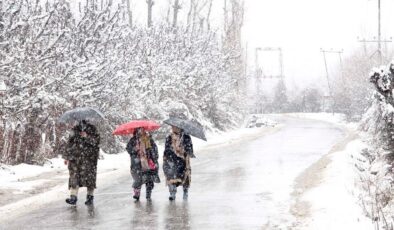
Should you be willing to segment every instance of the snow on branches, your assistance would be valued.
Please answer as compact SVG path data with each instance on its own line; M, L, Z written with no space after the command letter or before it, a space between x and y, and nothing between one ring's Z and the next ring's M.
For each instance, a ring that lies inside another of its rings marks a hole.
M394 104L393 96L394 84L394 62L385 67L375 68L370 74L370 82L375 86L374 99L370 107L363 117L362 128L370 135L367 135L368 149L364 149L360 156L359 162L356 165L360 173L361 185L364 191L360 198L369 217L374 220L377 226L382 226L382 229L391 229L394 223L391 215L394 209L394 196L392 188L394 181Z
M124 6L105 5L101 7L87 6L77 15L71 10L69 2L64 0L55 0L45 4L35 0L24 1L1 1L0 8L0 83L3 79L7 89L5 95L1 98L0 149L0 162L11 163L37 163L48 157L61 153L61 146L66 128L57 126L56 120L64 111L79 106L90 106L98 108L105 113L108 123L101 127L103 138L102 148L107 152L118 152L122 150L121 146L110 134L113 127L118 124L133 119L146 118L162 120L175 110L199 121L207 128L216 128L223 129L229 124L234 124L239 115L237 105L241 104L236 99L240 93L236 83L239 78L232 70L228 57L234 50L223 50L220 43L220 37L211 30L189 30L185 27L158 23L148 28L140 26L129 26L125 17Z

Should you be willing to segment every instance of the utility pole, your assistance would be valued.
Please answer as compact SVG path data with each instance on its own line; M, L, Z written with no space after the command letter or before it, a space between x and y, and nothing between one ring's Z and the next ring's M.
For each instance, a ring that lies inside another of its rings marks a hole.
M324 53L324 57L326 53L331 54L329 53L334 54L338 54L339 61L340 65L341 75L342 81L344 84L345 86L345 81L343 65L342 59L343 49L339 50L330 49L330 50L321 49L321 53L322 52ZM328 76L327 64L326 66L326 70L327 76ZM324 58L326 59L325 56Z
M332 91L329 78L329 74L328 67L327 63L326 56L327 51L321 48L322 49L320 49L323 55L325 68L326 72L326 77L328 88L328 97L332 100L334 105L335 105L334 99L332 93ZM332 112L334 115L334 107L333 105L332 108Z
M256 91L257 95L259 95L261 88L261 83L262 79L269 78L277 78L283 80L284 78L284 73L283 68L284 70L283 59L283 55L281 47L266 47L262 48L260 47L256 47L255 50L255 73L256 87ZM279 75L273 75L267 76L263 73L263 69L262 68L259 64L259 52L278 52L279 54L279 71L280 71ZM257 112L258 113L262 113L262 106L258 103L261 98L257 98L256 106Z
M262 48L257 48L260 50L258 51L269 52L278 52L279 54L279 70L280 74L278 75L272 75L268 76L264 75L260 76L263 78L280 78L280 79L284 78L284 72L283 57L283 53L281 47L266 47ZM257 62L256 64L258 64Z
M367 44L366 38L365 40L364 38L362 39L358 37L357 38L358 42L359 42L363 43L364 55L367 56L368 54L367 47L366 43Z
M368 55L367 46L366 44L369 43L378 43L378 49L369 57L372 58L377 52L379 60L379 64L382 64L383 62L383 54L381 48L381 44L384 43L391 43L392 41L392 37L391 37L388 39L374 39L377 37L373 37L375 38L368 40L364 38L362 39L358 38L358 41L364 44L364 51L365 55Z
M338 53L340 64L341 73L342 81L343 83L345 88L347 87L345 78L344 74L344 70L343 66L342 57L343 50L342 50L339 52Z
M280 77L281 79L284 78L284 73L283 58L283 53L281 48L278 48L279 54L280 70Z
M255 49L255 79L256 93L257 99L256 97L255 113L262 113L262 107L260 101L262 98L260 97L261 83L262 73L262 69L259 65L259 52L263 49L259 47L258 47L256 48Z
M328 91L330 97L331 95L332 97L331 91L331 87L329 77L328 67L326 57L326 53L327 51L323 49L321 49L322 55L323 53L324 62L326 73L326 77L329 93Z
M385 43L392 42L392 38L388 39L389 40L382 39L381 28L381 0L378 0L378 35L377 39L367 40L365 38L363 39L358 39L358 41L364 43L364 50L365 54L367 54L367 50L366 45L367 42L371 42L378 43L378 47L376 51L372 54L370 58L374 56L377 52L378 56L378 60L380 65L383 64L382 44L383 43Z

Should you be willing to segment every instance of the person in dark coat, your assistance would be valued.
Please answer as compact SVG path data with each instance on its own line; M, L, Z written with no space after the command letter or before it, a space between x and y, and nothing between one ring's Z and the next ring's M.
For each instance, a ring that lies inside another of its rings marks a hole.
M85 203L87 205L92 205L94 197L94 189L96 188L97 166L99 155L100 136L95 126L84 120L73 128L73 132L68 141L65 152L63 156L66 165L68 165L69 175L69 182L70 198L65 199L68 204L75 205L77 202L78 191L80 187L87 187L87 199Z
M138 201L140 197L140 193L142 185L145 184L146 188L146 198L149 202L151 199L151 194L154 187L154 183L160 183L160 179L158 173L159 166L158 157L158 151L157 146L154 141L152 137L142 128L137 128L134 132L133 136L128 143L126 149L130 156L131 163L130 169L133 180L133 184L132 186L134 190L133 198Z
M172 126L172 132L166 139L165 148L163 158L163 170L166 177L166 181L169 188L170 195L169 199L170 201L175 200L177 189L178 186L183 185L183 199L186 200L188 199L188 193L191 182L191 171L190 158L194 158L192 141L190 136L184 133L182 129Z

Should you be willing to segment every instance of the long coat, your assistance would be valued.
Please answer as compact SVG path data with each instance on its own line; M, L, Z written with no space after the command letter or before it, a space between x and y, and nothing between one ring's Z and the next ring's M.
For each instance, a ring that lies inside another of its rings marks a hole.
M170 134L166 139L165 148L163 158L163 170L167 180L167 184L173 184L177 186L182 185L189 188L191 181L191 175L190 158L195 158L193 151L193 146L192 141L190 136L186 134L182 134L182 145L184 149L184 159L178 156L175 152L173 148L172 141L172 137Z
M69 161L68 166L70 176L69 181L69 188L84 187L91 189L96 188L97 168L97 164L99 156L99 151L100 137L97 131L96 127L90 124L86 124L84 131L87 133L87 137L83 137L79 134L82 130L82 126L79 124L72 129L74 133L69 139L63 158Z
M130 156L131 162L130 170L132 175L135 181L133 187L138 187L141 185L149 182L160 183L160 179L158 173L159 164L158 159L158 149L152 137L149 137L150 141L151 148L147 149L146 152L147 158L152 160L156 166L156 170L142 170L141 161L136 147L137 145L137 139L134 135L128 143L126 149Z

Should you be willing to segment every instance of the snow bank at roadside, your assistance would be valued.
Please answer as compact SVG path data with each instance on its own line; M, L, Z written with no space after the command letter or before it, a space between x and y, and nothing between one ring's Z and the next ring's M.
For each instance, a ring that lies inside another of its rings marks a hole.
M0 189L14 189L22 191L28 190L33 188L38 185L38 181L24 181L25 179L37 176L41 174L46 173L57 170L61 170L64 166L63 164L63 160L59 158L55 158L48 161L45 165L41 166L35 165L21 164L13 166L4 165L0 165Z
M360 202L357 198L360 192L358 189L358 174L354 165L354 161L353 156L358 155L365 146L361 140L357 139L347 144L346 149L342 151L329 155L331 162L323 172L323 178L321 182L317 187L313 188L304 194L303 200L309 202L311 216L305 223L307 229L356 229L360 230L365 229L374 229L372 222L364 214Z
M0 189L7 189L16 190L20 192L31 190L47 181L40 179L40 175L47 173L61 172L67 170L67 166L64 165L64 161L59 155L57 158L49 159L43 166L35 165L21 164L12 166L6 165L0 165ZM127 164L128 162L128 157L124 154L113 155L102 153L101 154L104 160L100 160L98 164L99 172L100 173L108 171L115 170Z
M311 119L332 123L347 129L349 134L355 137L350 139L348 143L344 143L343 149L333 152L326 156L329 162L326 167L322 169L321 181L318 182L318 185L308 190L301 196L301 200L308 203L309 207L308 213L311 214L301 222L299 227L303 229L323 229L357 229L361 230L366 229L374 229L372 222L364 213L359 199L360 189L359 185L360 181L358 172L355 166L355 161L354 157L360 155L362 149L366 147L365 143L356 135L357 131L358 123L349 123L345 121L345 116L341 114L323 113L297 113L293 114L285 114L293 117Z

